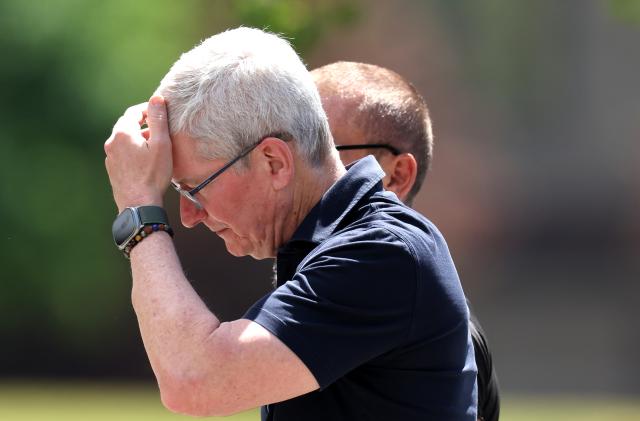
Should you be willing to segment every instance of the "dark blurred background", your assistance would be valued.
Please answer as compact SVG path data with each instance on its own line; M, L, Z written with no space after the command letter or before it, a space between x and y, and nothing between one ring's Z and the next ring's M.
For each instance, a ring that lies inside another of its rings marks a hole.
M152 379L130 302L129 266L112 244L110 226L116 212L103 162L103 143L126 106L145 101L179 55L210 35L238 25L256 26L286 35L311 69L338 60L364 61L389 67L413 82L429 103L436 136L435 161L416 206L438 225L447 238L472 305L487 331L503 389L508 393L584 393L637 396L640 392L640 302L640 27L640 0L509 1L384 0L279 1L257 0L222 1L112 0L108 2L3 0L0 4L0 220L2 224L0 302L0 380L43 378ZM189 231L177 227L175 241L186 272L211 309L224 320L236 318L270 288L272 262L229 257L221 240L199 228ZM174 224L178 226L177 197L169 191L166 202Z

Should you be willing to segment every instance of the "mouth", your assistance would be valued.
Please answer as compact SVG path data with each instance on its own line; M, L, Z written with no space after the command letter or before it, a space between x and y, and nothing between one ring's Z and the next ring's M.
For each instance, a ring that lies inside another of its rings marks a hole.
M229 228L226 227L224 226L214 226L219 224L213 224L207 223L205 222L206 227L212 232L218 235Z

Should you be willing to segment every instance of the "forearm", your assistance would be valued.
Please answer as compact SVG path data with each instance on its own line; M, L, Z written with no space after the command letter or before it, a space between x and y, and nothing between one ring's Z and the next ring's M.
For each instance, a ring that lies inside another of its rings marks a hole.
M187 378L199 369L198 364L204 363L205 345L212 332L220 325L219 320L208 309L184 275L170 236L164 233L156 233L149 236L132 250L131 263L133 279L132 300L146 351L161 388L164 381L174 382L176 377Z

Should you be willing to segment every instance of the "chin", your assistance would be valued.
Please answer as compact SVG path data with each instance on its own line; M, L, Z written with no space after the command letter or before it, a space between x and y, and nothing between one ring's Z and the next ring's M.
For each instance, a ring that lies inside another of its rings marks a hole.
M235 257L243 257L248 255L249 253L242 250L229 245L230 244L226 244L226 248L229 254L230 254Z
M262 248L258 247L254 247L254 244L244 239L246 241L233 241L238 239L237 237L231 238L226 238L222 236L228 253L236 257L240 257L249 256L257 260L275 257L275 253L270 253Z
M241 257L250 256L254 258L259 259L256 254L251 248L247 247L243 247L243 245L235 242L229 242L225 240L225 245L228 253L235 257Z
M260 250L249 251L244 249L239 248L235 248L232 246L227 245L227 251L235 257L240 257L249 256L256 260L261 260L274 257L272 253L266 253Z
M274 257L272 254L262 253L255 252L250 254L250 256L256 260L261 260Z
M232 255L235 257L242 257L249 256L256 260L262 260L264 259L273 257L271 255L257 251L250 252L250 251L234 249L233 248L227 247L227 251Z

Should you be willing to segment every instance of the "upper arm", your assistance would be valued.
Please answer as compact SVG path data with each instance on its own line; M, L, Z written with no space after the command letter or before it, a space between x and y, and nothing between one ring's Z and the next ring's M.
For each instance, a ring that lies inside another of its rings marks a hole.
M200 373L195 373L165 389L163 393L163 401L170 409L195 415L227 415L262 405L289 399L318 389L318 382L302 361L279 339L259 324L244 318L230 322L223 323L208 337L203 345L204 355L203 364L199 365ZM178 392L175 387L181 388Z
M355 237L337 244L327 244L326 250L310 258L293 278L254 305L242 319L222 324L208 336L204 344L188 353L198 361L188 366L197 368L198 372L186 375L184 379L172 378L169 387L160 388L180 398L180 411L198 415L225 415L261 405L290 399L328 385L356 367L395 347L407 338L412 318L416 287L415 261L403 242L385 230L369 231L364 239ZM177 408L163 392L163 399L169 408ZM174 389L174 385L189 385L184 392Z
M286 344L304 363L314 376L321 388L326 387L356 368L371 361L408 340L411 330L416 293L416 266L412 255L402 242L385 230L370 231L337 243L327 242L326 247L317 250L301 263L293 277L255 304L244 316L260 324Z

